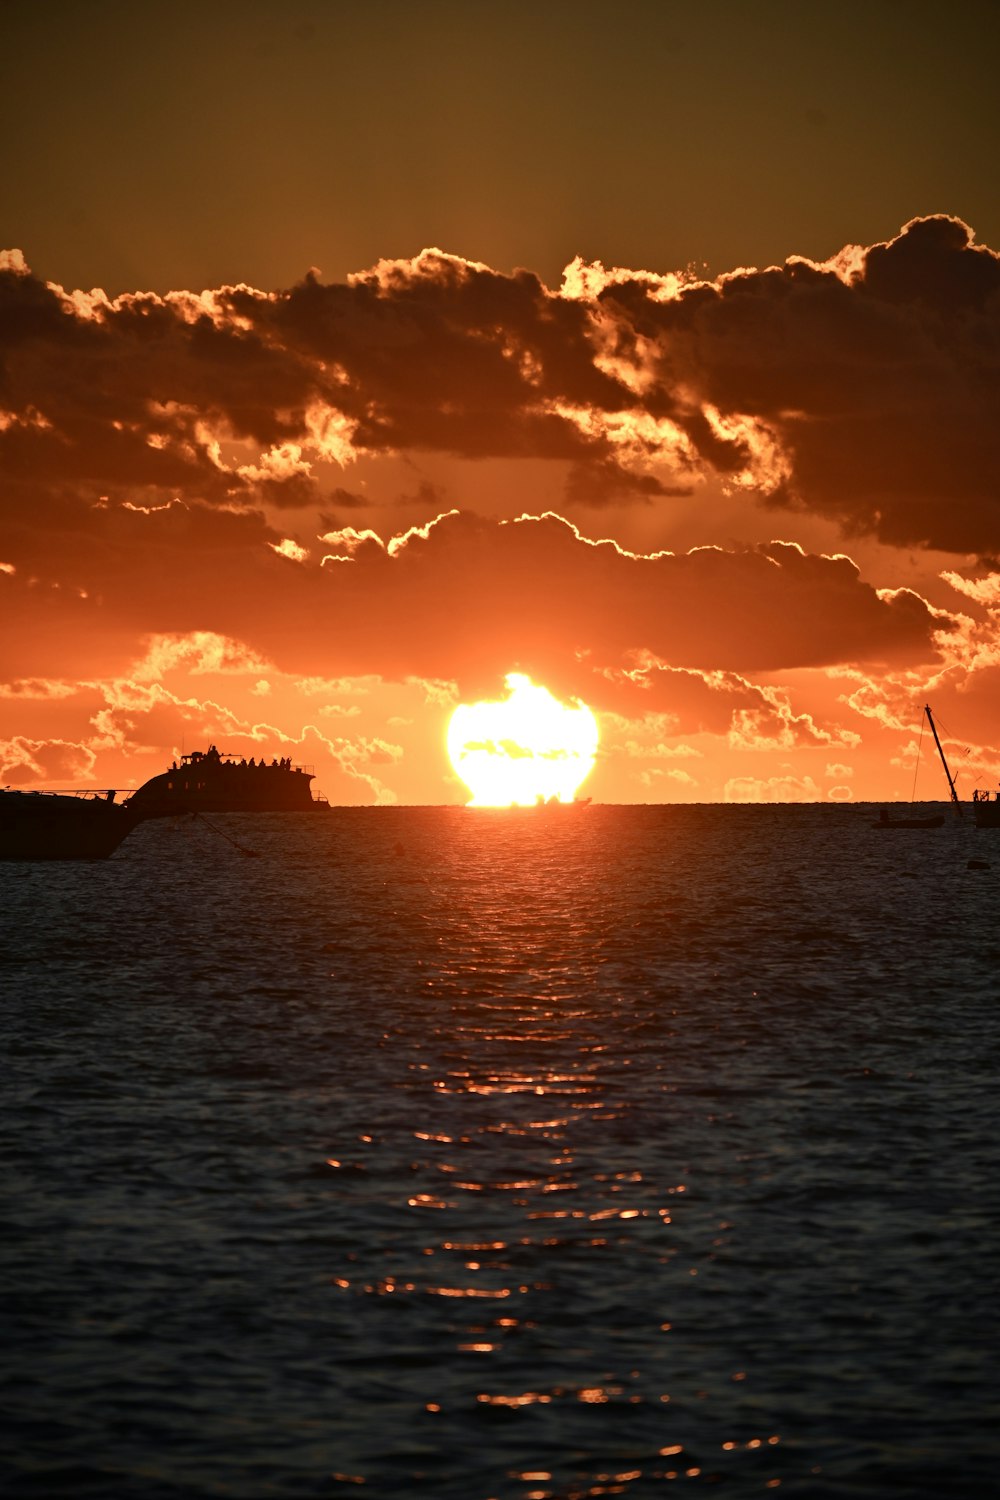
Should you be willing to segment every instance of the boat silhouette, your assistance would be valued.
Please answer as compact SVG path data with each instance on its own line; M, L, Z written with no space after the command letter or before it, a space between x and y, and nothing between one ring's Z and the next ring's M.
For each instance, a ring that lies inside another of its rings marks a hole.
M995 791L991 794L987 789L978 789L973 790L972 801L973 816L976 828L989 828L1000 827L1000 791ZM925 710L949 784L952 800L959 815L961 810L953 778L947 763L930 707L925 704Z
M142 815L115 801L115 791L67 793L15 790L7 788L0 791L0 860L95 860L108 858L143 819Z
M929 829L943 826L945 819L943 814L919 815L915 814L899 817L892 817L886 809L881 809L878 820L871 825L880 829ZM961 817L961 805L950 769L942 746L933 714L929 704L924 704L923 714L926 718L948 783L952 805L956 816Z
M881 809L878 820L872 825L881 829L914 828L935 828L943 826L945 820L943 815L891 817L886 809Z
M991 828L1000 827L1000 791L995 791L991 794L987 789L976 789L973 794L973 814L976 828Z
M190 814L241 812L289 812L329 810L325 799L311 796L312 771L285 759L268 762L225 755L212 744L207 751L194 751L117 803L115 791L42 792L7 789L0 791L0 860L92 860L109 858L136 826L146 820Z
M147 818L190 813L327 811L329 806L325 799L312 797L311 786L314 775L310 768L291 764L291 758L250 760L221 752L213 744L205 751L194 751L184 756L168 770L150 779L126 799L125 807Z

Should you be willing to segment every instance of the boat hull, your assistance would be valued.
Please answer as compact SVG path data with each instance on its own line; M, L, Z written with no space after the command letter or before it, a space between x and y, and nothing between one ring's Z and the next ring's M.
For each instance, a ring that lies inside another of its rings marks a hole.
M974 820L976 828L1000 828L1000 799L988 800L984 798L973 803Z
M105 799L64 794L0 790L0 861L103 860L111 856L141 819L122 806Z

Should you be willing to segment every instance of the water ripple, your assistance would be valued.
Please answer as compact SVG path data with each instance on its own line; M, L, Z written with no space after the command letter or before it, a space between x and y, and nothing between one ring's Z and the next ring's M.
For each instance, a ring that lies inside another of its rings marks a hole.
M612 1493L642 1500L672 1483L805 1497L982 1497L1000 1461L994 1406L998 1321L987 1268L998 1246L996 944L988 929L998 876L967 866L989 836L957 825L902 841L878 837L855 808L590 808L579 818L434 809L335 810L328 818L229 819L226 827L261 858L162 824L140 829L105 866L0 867L7 924L0 958L7 1050L2 1151L7 1206L1 1255L7 1357L0 1392L12 1433L0 1455L0 1481L17 1497L428 1496L432 1500L567 1500Z

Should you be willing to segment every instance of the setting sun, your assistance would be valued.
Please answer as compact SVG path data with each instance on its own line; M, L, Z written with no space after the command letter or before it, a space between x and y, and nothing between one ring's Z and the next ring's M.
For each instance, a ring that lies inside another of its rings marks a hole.
M453 767L472 792L471 806L529 806L552 800L568 804L593 767L599 738L596 718L590 709L578 700L571 706L560 703L544 686L536 685L525 674L509 673L505 680L510 695L505 699L457 706L448 729L448 751Z

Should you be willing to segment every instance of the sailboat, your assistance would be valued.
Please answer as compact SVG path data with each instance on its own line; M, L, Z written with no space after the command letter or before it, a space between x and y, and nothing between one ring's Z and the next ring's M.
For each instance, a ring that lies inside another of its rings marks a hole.
M934 814L893 818L883 808L878 820L873 826L880 829L897 828L939 828L946 822L943 814ZM961 816L961 807L954 781L947 762L930 705L925 703L924 710L946 776L954 809L957 816ZM997 811L997 826L1000 826L1000 801L995 804Z
M990 792L984 789L974 789L972 803L975 826L979 828L1000 828L1000 791ZM924 705L924 712L928 720L948 783L952 802L957 815L961 817L961 805L938 733L932 711L929 705ZM900 826L915 826L913 821L901 820ZM918 826L937 826L925 821ZM944 822L943 818L937 818L937 824ZM881 821L877 826L886 826Z
M974 789L972 803L974 820L976 828L1000 828L1000 791L990 792L984 789ZM959 815L961 810L953 779L948 767L929 705L925 705L925 710L950 787L952 800Z

